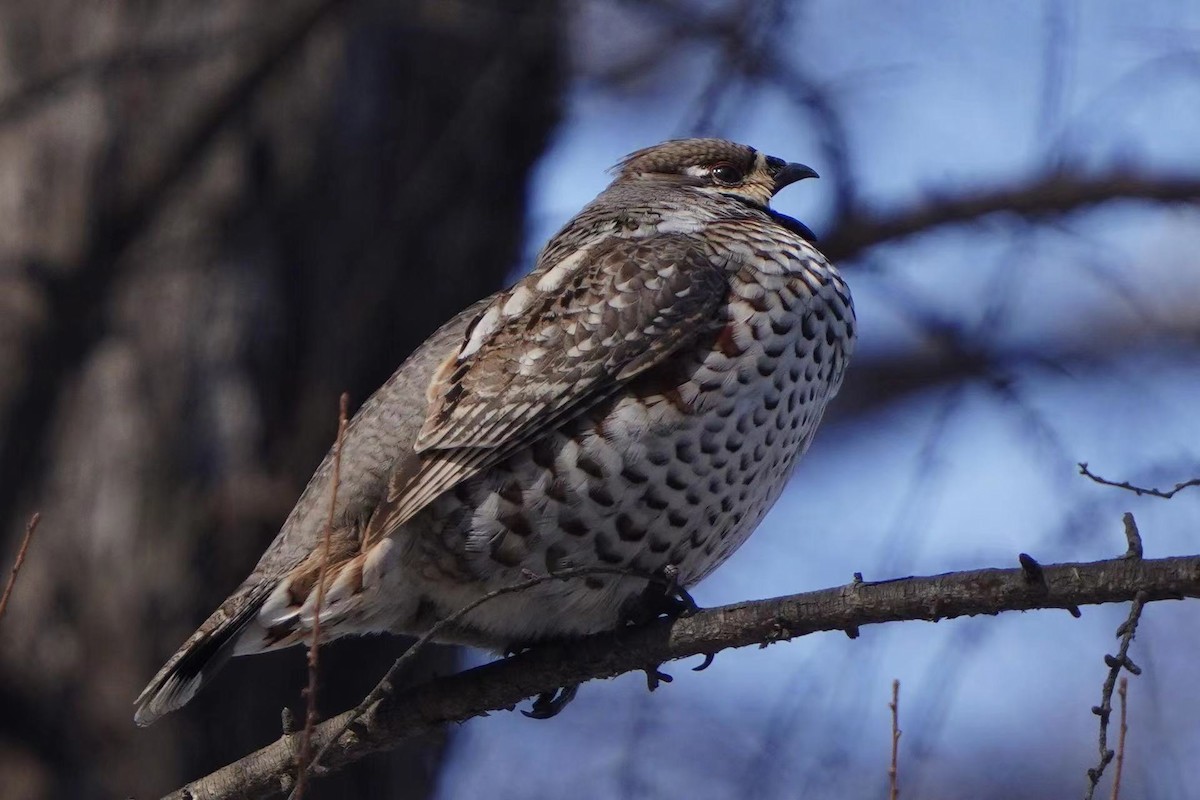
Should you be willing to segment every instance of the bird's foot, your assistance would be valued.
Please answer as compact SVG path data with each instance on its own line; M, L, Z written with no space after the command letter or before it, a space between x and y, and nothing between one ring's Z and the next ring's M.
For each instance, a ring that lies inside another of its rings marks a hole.
M575 698L578 688L578 684L565 686L553 691L540 693L534 701L530 711L522 710L521 714L534 719L548 719L557 715Z
M643 624L664 616L672 620L693 615L701 609L679 581L679 569L673 565L666 565L659 573L658 577L650 582L639 596L633 600L625 611L624 618L627 623L636 625Z
M534 645L527 643L515 642L507 645L501 653L504 658L510 658L530 649Z
M646 676L648 691L654 692L662 683L670 683L674 680L672 676L659 670L659 666L648 667L643 670Z

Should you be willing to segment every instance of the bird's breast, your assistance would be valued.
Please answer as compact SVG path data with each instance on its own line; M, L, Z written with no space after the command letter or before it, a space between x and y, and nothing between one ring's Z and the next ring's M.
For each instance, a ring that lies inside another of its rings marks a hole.
M579 567L626 569L645 575L674 564L689 586L724 561L751 533L780 494L796 462L809 445L830 398L836 391L853 345L853 314L844 283L819 255L803 261L799 252L785 266L741 257L731 263L728 297L715 321L661 365L640 374L615 395L566 422L525 449L436 500L426 515L443 568L431 577L440 592L463 592L445 595L447 607L477 591L507 585L530 571L541 574ZM555 635L592 632L616 625L622 602L645 583L599 574L584 581L549 584L510 602L524 609L520 614L486 613L473 618L473 625L499 635ZM505 629L514 617L523 620L519 632Z

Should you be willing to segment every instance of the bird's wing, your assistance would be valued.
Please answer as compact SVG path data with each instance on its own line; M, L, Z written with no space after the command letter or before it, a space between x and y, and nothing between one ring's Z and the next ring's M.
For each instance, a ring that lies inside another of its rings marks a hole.
M536 272L491 302L467 329L462 345L447 358L428 388L429 407L412 456L397 466L391 477L387 500L376 512L365 535L369 541L390 534L439 495L611 395L626 381L658 364L718 324L716 311L728 293L727 277L697 241L677 233L638 238L607 237Z

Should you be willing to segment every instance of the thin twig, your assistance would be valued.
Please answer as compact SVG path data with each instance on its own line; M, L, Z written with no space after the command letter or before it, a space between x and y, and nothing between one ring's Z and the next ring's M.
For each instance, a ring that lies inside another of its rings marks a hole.
M307 658L308 672L308 684L306 690L306 715L297 764L297 780L291 796L297 800L302 798L310 768L313 729L316 723L317 711L316 699L319 667L320 625L320 616L325 597L327 573L340 479L341 457L345 432L347 425L348 394L343 392L339 400L338 430L333 457L333 471L329 510L323 536L322 555L318 573L312 632Z
M892 681L892 700L888 707L891 711L891 759L888 773L889 781L889 800L898 800L899 795L898 774L898 744L901 736L901 732L898 726L898 709L900 682L897 678Z
M1092 712L1099 717L1099 734L1098 738L1099 758L1098 765L1087 770L1088 786L1083 800L1092 800L1098 784L1107 766L1113 759L1116 754L1107 747L1107 734L1111 711L1111 700L1118 676L1122 668L1134 675L1140 675L1141 669L1129 659L1127 654L1135 634L1142 610L1148 599L1146 592L1139 591L1132 602L1129 615L1117 630L1117 634L1121 641L1117 655L1105 655L1104 661L1110 670L1103 684L1101 704L1092 708Z
M1097 483L1134 492L1138 496L1144 495L1166 499L1170 499L1181 490L1191 487L1200 486L1200 478L1194 478L1177 484L1170 490L1163 490L1152 488L1136 486L1126 481L1117 482L1106 479L1095 474L1090 471L1086 462L1078 463L1080 473Z
M25 532L7 582L0 600L0 620L3 619L19 571L24 562L29 545L40 520L40 513L34 512L27 523Z
M1128 681L1127 677L1122 677L1119 684L1118 691L1120 710L1120 724L1118 744L1114 770L1113 784L1109 800L1119 800L1119 796L1124 763L1127 726L1127 689Z

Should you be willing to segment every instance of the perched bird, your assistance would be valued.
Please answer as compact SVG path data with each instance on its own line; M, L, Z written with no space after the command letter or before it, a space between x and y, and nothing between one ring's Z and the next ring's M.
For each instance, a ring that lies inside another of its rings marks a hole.
M780 189L816 172L719 138L668 141L632 154L616 165L614 181L547 243L527 277L461 312L434 333L360 409L345 431L320 624L321 639L376 632L416 634L488 592L540 574L596 565L630 572L547 582L484 602L439 638L497 650L616 628L645 600L648 575L669 573L687 588L726 559L760 523L813 438L828 402L838 391L856 339L850 290L802 224L768 207ZM311 636L334 469L331 450L251 575L170 659L137 699L136 721L143 726L186 703L228 658L303 643Z

